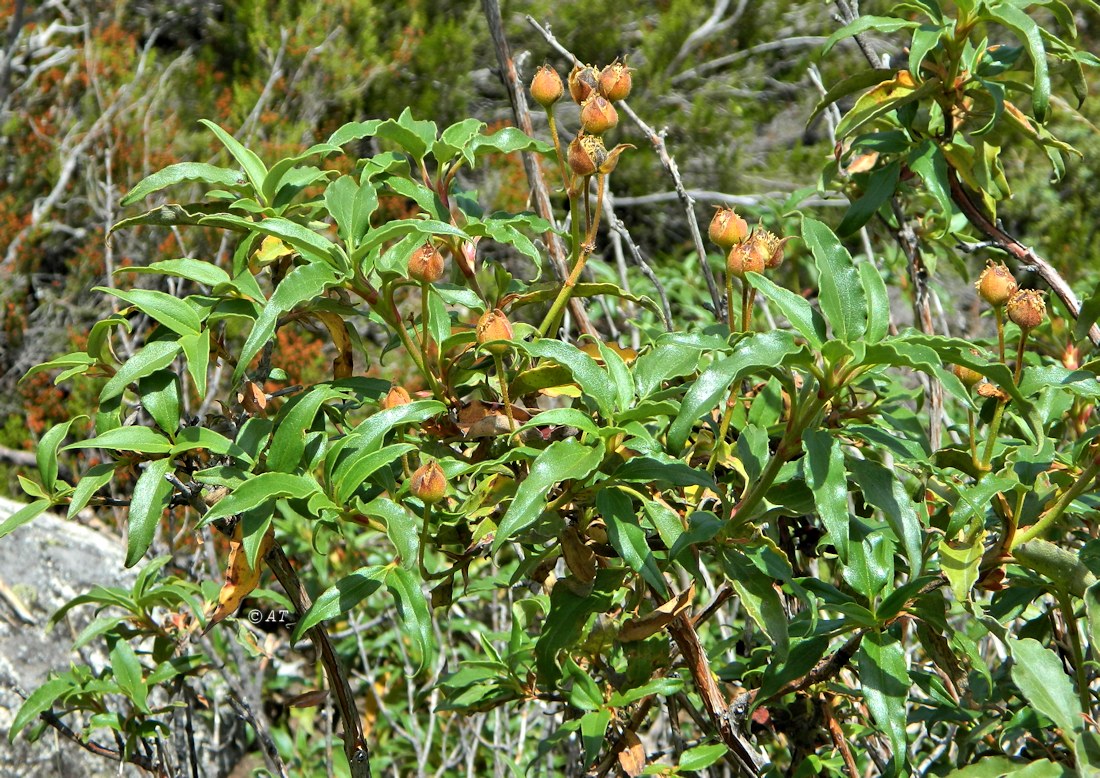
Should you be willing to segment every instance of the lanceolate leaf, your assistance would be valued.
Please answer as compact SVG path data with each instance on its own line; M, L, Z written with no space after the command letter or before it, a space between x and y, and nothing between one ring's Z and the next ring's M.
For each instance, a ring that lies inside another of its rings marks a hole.
M765 333L752 333L739 341L732 355L714 363L702 373L687 392L678 415L671 425L668 434L668 447L676 455L683 449L692 428L697 420L714 409L732 383L753 372L782 365L785 359L799 350L791 334L786 331L773 331Z
M598 467L603 456L602 448L589 447L572 439L554 442L537 456L532 464L528 476L522 481L497 530L492 548L495 552L516 533L532 525L538 520L546 506L549 494L555 485L563 481L584 479Z
M847 562L849 535L849 504L846 472L840 441L824 430L808 430L803 437L806 459L804 465L806 483L812 491L818 512L842 563Z
M94 291L105 292L125 301L164 326L182 336L197 334L201 326L201 322L195 310L183 300L168 294L156 290L136 289L127 291L113 289L106 287L95 287Z
M615 390L608 374L588 355L574 346L561 341L544 338L531 343L521 342L516 344L523 350L532 356L553 361L567 368L580 387L583 393L594 400L601 414L606 418L612 417L616 397Z
M172 493L172 486L166 479L167 474L173 470L173 462L169 456L149 463L135 484L129 508L127 550L125 566L131 567L139 562L151 544L159 521Z
M1039 122L1045 122L1049 113L1050 91L1050 81L1046 56L1046 50L1041 29L1036 21L1021 9L1007 2L990 4L988 13L1018 34L1026 45L1033 64L1034 73L1032 95L1032 109Z
M908 760L906 729L907 720L906 703L911 684L903 648L899 642L885 632L872 632L865 635L858 653L859 678L868 709L875 723L888 737L893 755L892 775L901 775Z
M412 659L416 664L414 672L417 674L429 664L435 651L435 640L432 632L431 619L426 600L416 576L406 567L390 567L386 577L386 584L395 601L398 617L398 622L403 632L411 639L413 648Z
M1007 642L1014 662L1011 673L1012 679L1029 704L1051 720L1071 738L1083 727L1081 706L1070 677L1064 671L1062 661L1056 653L1032 638L1019 639L1011 638Z
M831 327L833 336L842 341L851 343L859 340L865 334L867 319L867 305L859 275L851 256L830 229L824 223L805 217L802 226L803 239L813 254L818 271L819 297L822 312Z
M36 452L36 462L43 485L47 491L53 492L57 477L58 466L57 459L58 448L66 436L72 424L76 421L87 417L77 416L53 427L43 435L39 442Z
M147 177L132 188L120 201L121 206L126 207L157 191L179 183L194 182L204 183L226 188L241 187L246 182L241 172L203 163L185 162L171 165Z
M178 341L155 341L148 344L123 364L118 371L101 389L100 398L101 403L121 394L130 383L170 365L180 351L181 347Z
M750 272L748 278L752 285L782 312L791 324L807 341L815 350L820 350L827 338L825 322L821 315L804 297L777 285L760 273Z
M875 462L867 460L850 459L849 469L868 503L880 509L884 518L902 544L909 562L912 576L919 575L923 565L921 549L922 543L922 522L919 514L924 510L906 492L902 484L891 470Z
M199 523L199 527L215 520L244 512L266 502L281 498L303 498L320 491L319 485L312 477L282 473L263 473L247 480L235 490L215 504L203 517Z
M381 587L386 578L389 567L379 565L361 568L343 578L319 596L296 626L293 635L295 641L299 639L310 629L325 620L334 618L348 611Z

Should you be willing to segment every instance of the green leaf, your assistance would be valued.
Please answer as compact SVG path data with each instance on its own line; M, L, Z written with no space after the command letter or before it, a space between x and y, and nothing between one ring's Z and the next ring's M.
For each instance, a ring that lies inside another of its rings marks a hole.
M216 123L206 119L199 119L201 123L213 132L228 150L233 158L240 164L253 188L256 197L262 197L263 183L267 175L267 169L255 153L245 147Z
M678 766L680 771L701 771L715 764L727 754L729 750L725 744L700 745L685 751L681 754Z
M85 507L97 491L105 485L109 483L120 463L114 462L106 462L94 466L82 475L75 488L68 508L67 517L71 519Z
M900 159L894 161L870 173L861 196L850 205L836 231L838 236L848 237L865 225L894 194L900 177L901 167Z
M126 207L142 199L155 192L180 183L199 182L232 189L241 187L245 182L240 172L204 163L184 162L170 165L145 178L133 187L120 201L121 207Z
M296 267L285 276L268 300L241 350L238 363L233 375L233 383L237 384L247 369L249 364L275 332L275 327L280 316L301 303L312 300L323 292L329 286L337 283L338 279L332 268L320 263L312 263Z
M749 272L747 277L752 285L780 310L790 323L807 341L813 349L820 350L827 336L825 322L821 315L806 298L777 285L759 273Z
M334 618L348 611L379 589L387 578L389 566L370 566L360 568L341 579L319 596L295 627L292 640L296 642L310 629L325 620Z
M485 126L480 120L468 118L450 126L441 133L439 140L433 143L431 149L432 155L440 165L444 165L466 149L471 140L478 135Z
M775 661L783 663L788 659L790 642L788 628L789 617L771 578L755 566L740 552L727 550L721 557L724 568L747 613L772 642Z
M21 526L28 523L36 518L50 507L52 501L45 499L42 499L31 502L9 516L0 526L0 538L3 538Z
M1035 117L1044 124L1049 116L1050 88L1050 81L1046 56L1046 48L1043 41L1042 30L1034 19L1022 10L1008 3L998 3L987 6L987 13L1018 34L1026 46L1033 64L1032 107Z
M51 709L55 701L67 692L74 689L75 685L73 680L70 676L66 675L48 681L33 692L20 707L14 719L8 732L8 739L10 743L14 743L16 736L33 721L37 719L41 714Z
M133 382L156 371L169 366L175 359L181 348L179 341L166 341L149 342L121 366L115 374L101 389L99 398L101 403L119 395Z
M58 447L67 435L72 424L76 421L88 417L81 415L70 419L51 428L41 438L36 449L36 463L43 485L48 492L54 492L56 483L58 466L57 459Z
M411 218L389 221L384 225L369 231L357 251L366 251L398 238L414 234L425 236L448 236L466 239L470 237L465 231L451 224L442 221L427 219Z
M313 230L282 217L267 217L258 222L230 214L216 214L204 218L200 223L204 225L227 228L248 233L256 233L276 237L297 250L303 257L324 263L338 269L344 270L347 263L343 253L338 246Z
M192 258L180 258L156 261L146 266L136 266L122 269L128 272L141 274L150 273L182 278L213 288L223 284L231 284L232 280L226 271L211 262Z
M865 336L865 343L876 344L888 335L890 322L890 304L887 288L880 272L871 260L867 259L858 265L861 283L867 303L868 315L867 330Z
M130 304L164 326L180 335L195 335L201 328L201 320L193 308L184 301L171 295L155 290L135 289L127 291L98 286L92 290L110 294Z
M926 140L910 152L907 159L908 166L920 176L927 190L937 202L946 231L956 208L950 190L947 162L941 150L931 140Z
M410 444L394 444L375 451L360 451L350 456L339 465L333 473L334 495L335 501L340 504L347 504L351 497L372 474L410 451L415 450L416 447Z
M368 121L351 122L344 124L331 135L326 143L336 146L342 146L355 140L359 140L366 137L372 137L377 133L378 127L382 124L381 120L373 119Z
M942 86L938 77L929 78L918 85L914 83L912 76L906 71L900 71L891 79L881 83L860 97L838 124L835 135L840 139L853 135L866 125L901 108L931 95L938 91Z
M654 457L633 457L614 471L612 475L616 481L635 482L664 486L700 486L717 493L721 491L711 474L702 469L694 468L679 460L669 459L665 454L665 460Z
M398 623L403 633L411 639L414 650L410 652L416 665L414 674L418 674L430 664L435 651L435 643L427 601L422 591L417 577L406 567L391 567L386 577L387 588L395 599L398 615Z
M337 224L340 237L350 243L358 243L369 229L371 217L379 205L377 190L370 181L366 180L360 185L351 176L342 176L327 186L324 194L325 204Z
M644 399L659 389L664 381L693 373L697 369L702 347L681 342L670 335L662 335L650 350L640 355L632 366L638 395Z
M476 156L481 156L488 153L512 153L518 151L532 151L547 154L553 151L553 145L531 138L515 127L506 127L490 135L480 135L475 137L469 145L468 150Z
M207 329L194 335L181 337L179 343L183 350L187 361L187 369L195 386L195 391L200 398L205 397L207 389L207 371L209 366L210 346L210 333Z
M497 530L492 547L494 553L517 533L531 526L538 520L546 506L547 496L555 485L566 480L580 480L586 478L599 466L604 453L602 449L586 446L572 438L553 443L539 454L532 464L528 476L522 481Z
M878 84L891 77L895 72L885 68L878 69L860 69L856 74L846 77L828 90L815 107L806 123L809 127L826 108L845 97Z
M384 523L387 535L400 558L400 565L414 571L418 565L419 527L416 518L404 507L385 497L379 497L364 506L362 510L365 515L379 520Z
M833 544L842 563L847 563L849 538L849 506L847 480L842 448L839 440L825 430L807 430L803 436L803 443L806 454L804 469L806 483L813 493L815 504L830 539Z
M162 369L140 379L138 383L138 394L142 405L160 429L173 436L179 427L180 421L181 395L179 378L174 371Z
M663 597L667 599L669 595L666 583L648 544L645 531L640 524L632 502L628 496L619 489L605 488L598 492L596 500L597 509L606 523L608 538L611 544L630 568L641 575L645 581Z
M906 703L911 683L907 667L904 649L898 641L883 632L870 632L863 637L858 654L859 677L867 707L878 727L888 736L893 756L893 775L902 775L908 761L906 731L907 718Z
M1029 704L1049 719L1068 736L1074 739L1083 727L1082 713L1079 700L1072 681L1063 668L1062 661L1055 652L1031 638L1022 639L1008 638L1007 643L1014 662L1010 673L1013 681Z
M130 426L116 428L90 439L76 442L68 445L61 450L88 448L97 448L124 451L130 451L146 454L165 454L171 451L172 447L171 440L147 427Z
M593 434L598 434L599 427L594 423L590 416L575 408L554 408L534 415L530 420L517 428L516 433L530 428L547 427L564 427L569 426L576 427L582 431Z
M127 641L119 639L110 653L112 674L120 689L126 694L139 710L145 713L150 713L147 702L148 690L145 683L141 664L135 652Z
M868 460L851 459L848 464L851 475L859 486L866 501L880 510L895 535L901 542L908 560L912 577L919 575L923 566L922 549L922 524L920 516L925 510L905 492L904 487L893 471L876 462Z
M617 352L602 341L597 340L597 345L615 391L615 406L617 411L621 412L629 409L633 406L635 397L635 384L630 370L623 359Z
M859 275L851 256L830 229L824 223L805 217L802 223L803 239L813 254L818 271L819 301L823 315L830 325L834 337L846 343L855 343L866 333L867 305Z
M327 385L318 385L296 396L281 408L275 423L275 430L267 460L268 471L293 472L298 468L306 446L306 436L311 429L321 405L326 401L340 395L338 391Z
M607 372L602 369L594 359L573 345L555 339L543 338L531 343L517 341L515 345L521 350L531 356L552 361L566 368L580 387L583 393L594 400L601 415L605 418L612 418L616 396L615 390Z
M955 598L960 602L969 602L971 590L979 578L979 565L985 550L984 546L985 530L980 530L958 542L949 541L945 538L940 540L938 548L941 562L941 570L947 578Z
M707 368L691 386L684 398L680 411L670 426L668 434L668 447L672 453L677 454L681 452L696 421L713 410L731 384L756 371L781 366L785 359L799 350L791 334L785 331L773 331L765 333L751 333L739 340L731 356L717 361Z
M251 477L214 505L200 520L199 526L203 526L215 520L244 512L267 502L282 498L302 499L320 491L319 485L312 477L275 472L271 472Z
M917 21L883 16L863 15L834 32L826 41L820 53L825 54L838 42L848 37L856 36L869 31L873 31L884 34L917 27L921 24Z
M607 739L607 729L612 716L612 710L602 707L585 713L580 719L579 724L584 753L583 758L583 764L587 766L593 763Z
M579 592L559 582L551 591L549 609L535 644L535 659L538 675L544 682L554 685L561 675L557 660L559 651L575 644L581 637L588 619L593 613L606 613L611 607L614 596L623 581L626 571L622 569L606 568L598 571L590 591Z
M169 457L149 462L134 485L128 515L127 553L124 567L131 567L139 562L152 543L156 530L163 512L168 506L173 487L166 479L167 474L173 470L173 460Z

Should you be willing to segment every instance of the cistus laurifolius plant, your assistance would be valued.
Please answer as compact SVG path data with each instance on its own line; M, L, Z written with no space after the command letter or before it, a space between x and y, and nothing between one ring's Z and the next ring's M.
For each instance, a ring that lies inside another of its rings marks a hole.
M1090 413L1100 393L1087 335L1098 304L1070 310L1076 325L997 265L978 284L996 324L997 340L971 341L894 326L890 291L872 256L853 257L839 237L896 216L911 199L926 203L929 246L989 225L995 203L1006 195L998 150L1021 137L1045 146L1057 164L1063 147L1042 128L1050 106L1049 57L1064 65L1070 81L1092 58L1036 26L1024 3L965 2L946 11L934 2L899 3L897 17L860 17L835 36L911 30L908 62L851 76L825 99L864 92L837 126L838 155L877 154L849 183L854 200L836 231L813 215L786 212L782 236L721 211L710 231L727 276L726 318L700 330L661 332L652 301L582 277L587 260L599 256L606 180L630 144L608 147L601 134L621 131L615 106L637 85L624 65L576 65L565 83L583 122L569 139L553 114L565 87L549 67L535 75L534 99L548 111L550 144L470 119L443 129L412 117L347 124L325 142L269 165L213 123L231 163L172 165L133 186L126 207L190 181L209 186L201 202L163 203L114 226L222 230L231 249L225 257L188 257L127 269L126 282L98 289L119 307L90 331L87 348L34 368L101 379L96 416L55 427L41 438L37 478L22 481L34 501L0 527L2 536L48 508L122 507L127 525L127 566L145 565L133 593L80 598L111 611L86 638L109 641L115 667L57 674L30 696L10 730L40 732L39 716L87 711L85 736L114 729L128 754L158 766L146 745L166 728L162 714L207 665L196 636L220 617L249 633L229 612L271 570L298 615L292 638L312 637L341 716L347 771L364 776L375 765L445 764L440 754L401 756L374 673L383 662L389 684L460 720L503 709L496 726L538 733L518 766L547 774L940 775L1072 775L1100 771L1092 639L1100 625L1095 482L1100 464ZM548 221L528 213L487 212L461 183L488 155L544 153L558 169L569 212L567 275L541 281ZM625 297L640 306L644 347L627 351L607 335L573 339L563 317L569 299ZM165 566L187 535L232 547L224 587L201 587ZM292 386L271 345L295 330L325 338L332 376ZM58 477L58 457L95 448L104 458L70 483ZM370 635L376 656L347 640L363 610L394 629ZM367 376L387 355L407 370L398 383ZM381 218L381 201L396 194L416 206L403 218ZM814 282L811 295L788 284L784 256ZM153 607L191 613L170 632L152 614ZM1064 365L1049 346L1067 338L1083 358ZM363 159L345 152L370 137L387 150ZM1019 36L1019 45L990 44L991 27ZM933 405L917 374L941 388L947 401ZM1061 22L1072 23L1062 2L1040 4ZM103 493L120 478L130 485L123 501Z

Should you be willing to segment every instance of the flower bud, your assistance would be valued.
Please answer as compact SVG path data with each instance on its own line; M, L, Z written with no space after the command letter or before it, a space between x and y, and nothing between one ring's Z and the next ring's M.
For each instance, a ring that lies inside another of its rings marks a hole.
M563 83L557 71L548 65L542 65L537 71L531 82L530 92L534 100L540 104L544 109L548 109L562 97L564 90Z
M618 122L618 115L616 110L607 99L597 93L592 93L581 106L580 117L581 126L584 132L593 135L601 135L608 130L616 126Z
M599 77L598 88L599 92L610 101L617 101L625 99L630 93L632 85L632 78L629 69L624 62L617 60L604 68Z
M734 245L730 250L727 256L726 268L729 274L739 279L743 279L748 272L762 273L765 268L765 259L763 254L756 249L756 245L751 242L752 241Z
M709 227L708 234L711 241L720 247L727 250L736 244L743 242L748 235L748 224L736 212L733 208L722 207L716 211Z
M599 74L593 66L577 63L568 77L568 85L571 96L575 103L581 104L598 88Z
M971 389L976 385L980 383L985 378L980 373L970 368L957 364L952 366L952 371L964 385L967 389Z
M1008 301L1007 306L1008 318L1022 329L1029 330L1041 324L1046 316L1046 306L1040 291L1032 289L1018 290Z
M495 354L503 354L509 349L508 345L496 341L507 341L513 339L513 329L508 317L499 309L494 309L482 315L476 325L476 336L478 344L485 347L488 352Z
M422 466L413 473L410 482L410 493L426 504L432 505L438 503L445 497L448 485L446 477L438 462L432 461Z
M430 242L426 242L411 255L408 264L408 273L413 280L423 283L434 283L442 277L444 270L444 259L441 253Z
M590 176L596 173L600 166L606 161L607 153L602 141L596 136L588 135L581 133L569 145L567 153L568 164L575 175L580 176Z
M1062 358L1062 363L1065 368L1069 370L1077 370L1080 366L1080 352L1076 345L1070 343L1064 350Z
M381 402L382 409L386 410L411 403L411 397L408 391L399 385L394 385Z
M1002 263L995 264L990 260L976 282L976 286L979 296L989 304L995 308L1003 307L1018 290L1017 282L1007 267Z

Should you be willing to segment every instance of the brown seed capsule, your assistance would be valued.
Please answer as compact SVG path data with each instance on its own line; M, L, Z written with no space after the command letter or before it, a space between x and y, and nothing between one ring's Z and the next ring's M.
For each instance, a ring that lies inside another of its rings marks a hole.
M970 368L957 364L952 366L952 372L956 375L966 388L970 389L981 382L985 378L980 373Z
M568 164L575 175L580 176L590 176L596 173L600 166L606 162L607 152L601 140L595 136L581 133L569 145L567 153Z
M632 86L632 78L629 69L624 62L617 60L600 71L598 87L600 93L610 101L618 101L626 98L630 93Z
M433 283L439 280L444 272L444 259L441 253L428 241L414 252L409 260L408 267L409 276L414 280L423 283Z
M711 241L722 248L727 250L745 240L749 233L748 225L736 212L733 208L722 207L716 211L709 226L708 235Z
M766 268L771 269L779 266L782 262L784 258L784 247L791 239L790 237L780 238L772 232L766 230L762 230L758 239L759 246L757 250L764 254Z
M751 241L734 245L730 250L727 256L726 268L729 274L739 279L743 279L748 272L764 273L765 265L765 259L763 254L759 252Z
M1010 270L1002 263L995 264L990 260L976 282L976 286L979 296L994 308L998 308L1005 305L1018 289L1017 283Z
M597 93L592 93L589 98L585 100L581 107L580 116L581 126L584 132L593 135L601 135L618 124L618 112L607 99Z
M446 494L447 488L447 479L438 462L432 461L422 466L413 473L410 482L410 493L428 505L440 502Z
M476 336L478 344L485 347L488 352L495 354L503 354L509 349L508 344L496 342L511 340L514 333L508 317L499 309L494 309L482 315L476 325Z
M579 106L598 88L599 74L593 66L577 63L568 77L568 85L571 97Z
M1018 290L1008 301L1007 306L1008 318L1022 329L1029 330L1041 324L1046 316L1046 306L1040 291L1032 289Z
M411 397L408 391L399 385L394 385L389 391L386 396L381 402L381 408L386 409L397 407L411 403Z
M534 100L540 104L544 109L548 109L562 97L564 90L562 79L555 69L547 65L543 65L537 71L531 82L530 92Z

